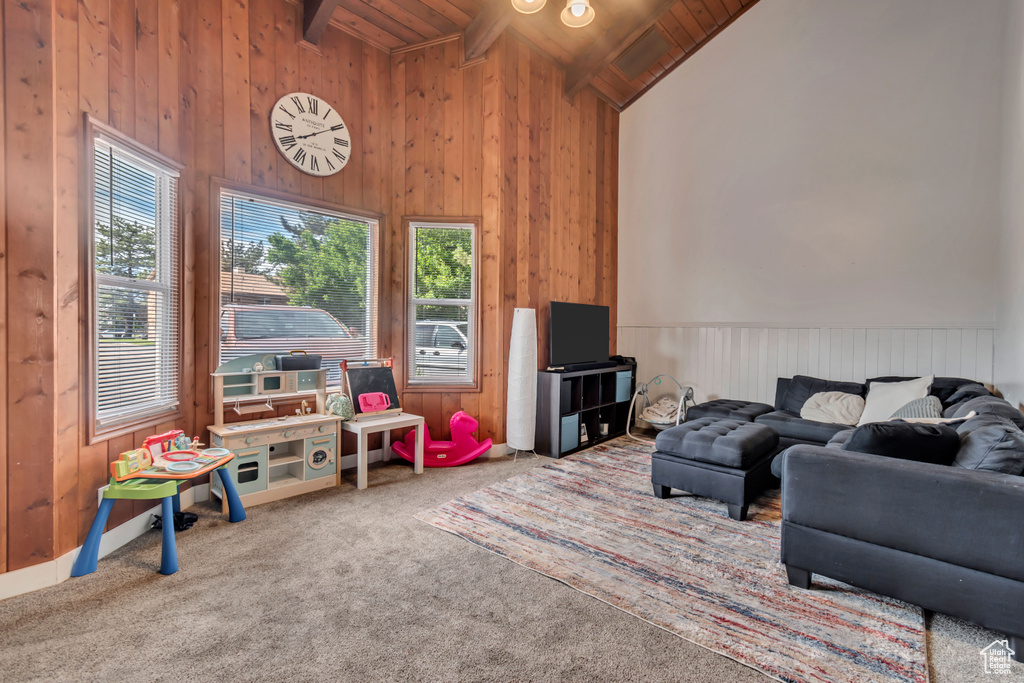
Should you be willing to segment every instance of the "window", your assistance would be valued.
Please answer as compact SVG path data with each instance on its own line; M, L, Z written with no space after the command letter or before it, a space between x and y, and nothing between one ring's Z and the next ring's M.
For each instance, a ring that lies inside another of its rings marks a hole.
M378 219L282 199L272 198L226 187L220 189L221 268L220 273L220 364L247 355L299 350L321 355L329 386L340 385L340 362L344 359L373 358L377 353L377 327Z
M91 352L93 435L139 423L178 410L180 390L180 248L177 192L179 166L92 121L88 126L93 143L92 186L92 213L90 223L91 281Z
M408 385L412 387L419 385L433 387L440 385L476 387L477 266L476 223L464 220L409 220L410 249L409 334Z

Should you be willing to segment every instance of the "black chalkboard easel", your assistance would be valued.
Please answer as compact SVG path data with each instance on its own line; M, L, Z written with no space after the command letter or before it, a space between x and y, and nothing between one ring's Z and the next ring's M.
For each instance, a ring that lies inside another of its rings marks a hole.
M393 374L393 362L391 358L385 359L372 359L349 361L343 361L341 367L345 377L354 412L354 419L367 418L375 416L401 412L398 394ZM361 394L383 392L390 400L390 407L384 410L367 413L362 412L358 398Z

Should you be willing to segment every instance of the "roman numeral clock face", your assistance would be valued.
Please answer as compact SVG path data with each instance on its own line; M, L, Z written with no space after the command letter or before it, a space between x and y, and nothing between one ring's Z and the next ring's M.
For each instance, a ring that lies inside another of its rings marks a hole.
M349 132L339 113L323 100L313 95L302 93L294 93L282 97L275 105L270 117L272 135L279 152L294 166L305 173L316 176L328 176L338 172L346 165L351 155L351 141Z

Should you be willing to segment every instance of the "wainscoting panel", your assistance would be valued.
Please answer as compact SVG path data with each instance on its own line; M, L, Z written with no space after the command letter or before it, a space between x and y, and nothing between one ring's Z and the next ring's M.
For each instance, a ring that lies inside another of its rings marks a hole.
M618 354L636 357L638 364L637 381L646 381L661 373L673 376L682 384L693 386L698 402L715 398L733 398L774 403L776 378L803 374L835 380L863 381L867 378L888 375L919 376L929 374L966 377L991 385L993 373L993 328L784 328L695 325L680 327L647 327L631 326L618 328Z

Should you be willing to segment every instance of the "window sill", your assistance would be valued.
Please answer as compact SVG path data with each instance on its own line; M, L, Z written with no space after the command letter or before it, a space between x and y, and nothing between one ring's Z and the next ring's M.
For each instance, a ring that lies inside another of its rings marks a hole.
M403 393L479 393L482 391L478 383L468 384L436 384L418 383L416 384L407 384L402 388Z
M168 422L176 422L184 417L184 413L179 408L159 413L143 415L129 422L97 428L94 422L90 430L88 445L92 445L109 441L109 440L138 431L142 428Z

